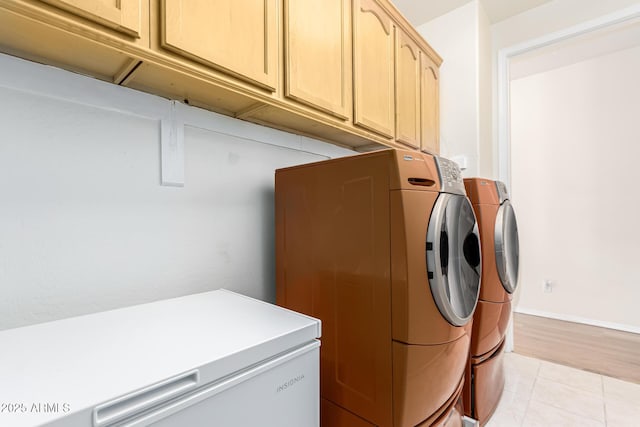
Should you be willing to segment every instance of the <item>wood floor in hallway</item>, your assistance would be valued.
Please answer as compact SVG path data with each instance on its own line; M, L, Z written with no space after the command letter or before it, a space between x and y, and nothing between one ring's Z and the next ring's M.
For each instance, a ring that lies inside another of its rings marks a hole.
M576 323L517 313L514 313L514 349L517 353L585 370L640 384L640 334L626 332Z

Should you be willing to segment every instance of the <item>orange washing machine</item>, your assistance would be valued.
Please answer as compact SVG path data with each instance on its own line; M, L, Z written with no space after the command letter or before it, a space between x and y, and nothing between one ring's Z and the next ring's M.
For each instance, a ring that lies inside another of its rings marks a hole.
M479 224L482 252L482 282L479 302L473 320L470 354L464 390L464 399L465 413L485 424L495 409L500 399L505 381L502 361L505 333L510 319L512 294L515 290L517 284L519 253L518 236L516 218L504 183L480 178L464 179L467 194L472 203Z
M457 165L449 160L416 152L391 149L276 170L276 262L277 304L322 319L321 361L321 425L325 427L372 427L456 426L462 423L462 389L470 342L471 320L478 299L482 265L476 219Z

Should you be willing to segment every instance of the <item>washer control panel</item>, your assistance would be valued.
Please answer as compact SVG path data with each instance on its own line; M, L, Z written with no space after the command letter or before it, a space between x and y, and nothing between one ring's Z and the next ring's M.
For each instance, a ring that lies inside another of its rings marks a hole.
M437 156L434 156L436 164L437 165L441 183L441 191L454 194L466 195L463 179L460 168L457 163L445 158Z
M509 200L509 196L507 188L504 182L496 180L495 182L499 199L500 201L501 205L504 201Z

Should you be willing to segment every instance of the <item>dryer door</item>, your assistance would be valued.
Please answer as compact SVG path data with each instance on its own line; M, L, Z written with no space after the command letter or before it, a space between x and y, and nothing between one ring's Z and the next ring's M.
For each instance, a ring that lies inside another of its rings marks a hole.
M426 242L426 258L430 289L438 309L448 322L455 326L463 326L471 319L479 297L481 270L481 258L478 228L471 203L466 196L441 193L435 203L427 231Z
M500 279L504 288L509 294L515 291L517 284L519 261L519 246L517 224L515 214L510 202L507 199L500 207L497 213L495 227L494 238L496 265Z

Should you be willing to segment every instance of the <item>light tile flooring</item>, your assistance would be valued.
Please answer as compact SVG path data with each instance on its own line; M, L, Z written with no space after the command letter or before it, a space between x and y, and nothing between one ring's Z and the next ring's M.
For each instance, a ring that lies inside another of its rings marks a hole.
M549 427L553 426L568 427L633 427L640 426L640 385L585 371L548 362L514 353L505 353L505 371L506 379L505 388L500 402L494 414L488 422L486 427Z

